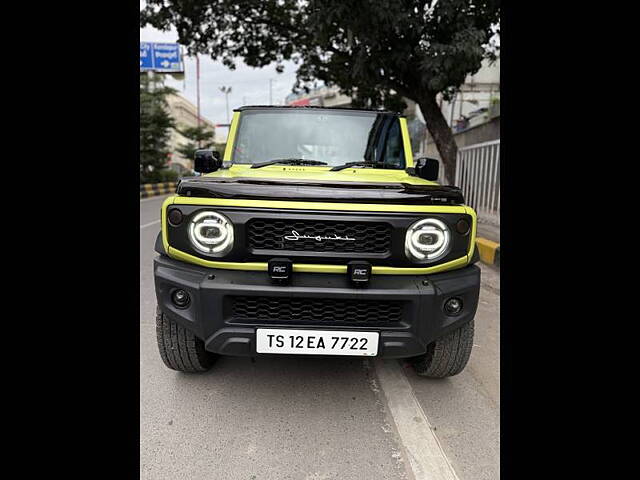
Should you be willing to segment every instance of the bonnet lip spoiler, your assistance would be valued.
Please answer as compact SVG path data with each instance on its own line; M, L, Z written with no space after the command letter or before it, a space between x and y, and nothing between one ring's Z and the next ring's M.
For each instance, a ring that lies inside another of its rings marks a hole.
M418 185L396 182L384 183L372 182L332 181L274 179L203 177L183 177L178 183L176 193L182 196L231 199L266 200L309 201L348 203L386 203L416 205L464 205L464 198L460 189L454 186L430 185Z

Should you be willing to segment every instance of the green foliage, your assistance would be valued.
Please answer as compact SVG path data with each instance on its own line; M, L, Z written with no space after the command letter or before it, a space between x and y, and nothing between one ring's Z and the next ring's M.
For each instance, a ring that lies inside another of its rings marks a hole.
M201 125L200 127L189 127L177 130L185 137L191 141L177 149L178 152L185 158L193 160L196 149L208 149L214 145L214 140L215 132L206 128L207 127Z
M159 177L158 171L164 168L167 162L169 152L168 146L171 130L175 126L174 121L168 112L166 99L166 95L177 92L174 89L164 86L162 77L156 74L151 77L141 73L140 79L140 183L150 183Z
M354 97L353 106L383 107L395 110L403 109L402 97L410 98L419 104L445 163L455 164L456 146L448 126L434 99L439 92L448 99L469 75L479 71L483 58L494 58L499 50L487 46L499 23L500 0L307 0L227 0L209 1L187 0L148 0L141 14L141 26L151 25L162 30L177 29L180 44L186 45L190 53L206 53L234 70L236 58L241 58L249 66L262 67L275 62L278 70L282 71L282 61L291 59L298 64L296 90L307 89L315 79L330 85L338 85L343 92Z
M145 177L141 177L140 184L151 183L176 182L180 176L178 172L174 170L167 168L157 170L153 170L146 174Z
M176 182L179 177L180 176L178 172L172 169L164 169L159 171L160 175L160 182Z

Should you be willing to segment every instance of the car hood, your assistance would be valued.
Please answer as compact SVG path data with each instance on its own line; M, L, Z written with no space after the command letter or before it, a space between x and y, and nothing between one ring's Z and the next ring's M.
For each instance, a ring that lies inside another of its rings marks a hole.
M436 204L459 205L465 203L460 189L450 186L444 186L410 175L403 170L394 170L351 168L333 172L329 167L305 167L277 165L253 169L246 165L236 165L204 176L182 178L177 185L177 194L184 196L233 199L309 201L359 203L385 203L429 205Z

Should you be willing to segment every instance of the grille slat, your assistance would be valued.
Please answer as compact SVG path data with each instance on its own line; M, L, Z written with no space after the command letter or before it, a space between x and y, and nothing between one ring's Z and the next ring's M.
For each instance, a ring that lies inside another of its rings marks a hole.
M348 253L365 253L386 254L390 252L391 246L392 228L390 224L379 222L353 222L282 219L260 219L250 220L247 226L247 246L255 250L271 250ZM354 240L330 240L335 237L350 238ZM298 239L286 239L287 236L292 237L297 236L292 232L297 232ZM320 241L315 237L323 237Z
M321 298L301 298L250 296L236 296L231 298L231 305L232 322L263 323L285 323L325 325L376 325L380 326L392 324L396 325L402 320L404 305L401 301L387 301Z

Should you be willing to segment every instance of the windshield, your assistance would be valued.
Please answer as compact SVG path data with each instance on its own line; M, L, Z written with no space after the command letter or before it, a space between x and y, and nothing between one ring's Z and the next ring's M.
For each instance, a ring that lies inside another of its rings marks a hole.
M401 132L398 117L387 113L378 114L374 112L315 110L268 110L246 110L241 113L232 158L233 163L253 164L278 159L306 159L324 162L329 166L338 166L350 162L383 162L375 168L405 169L405 162Z

